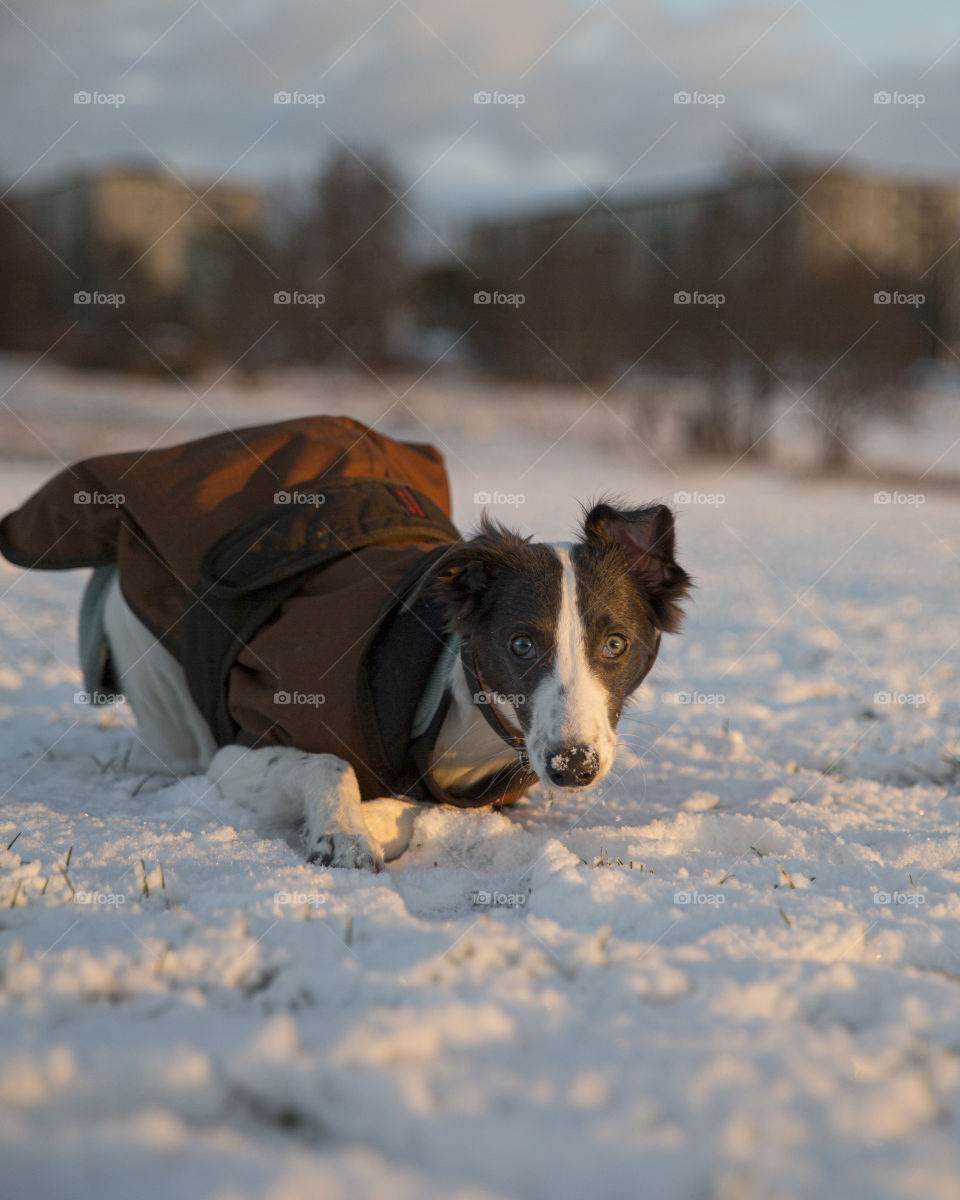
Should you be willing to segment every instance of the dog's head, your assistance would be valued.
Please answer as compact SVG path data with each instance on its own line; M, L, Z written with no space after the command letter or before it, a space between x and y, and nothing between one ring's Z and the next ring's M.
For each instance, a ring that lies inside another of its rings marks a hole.
M477 536L456 547L440 562L434 585L446 608L448 628L462 636L492 701L502 703L524 734L532 770L542 781L577 790L597 782L607 774L615 758L618 722L625 702L644 680L657 657L661 632L675 632L683 617L680 601L692 585L689 575L674 561L674 516L664 504L629 510L603 501L587 510L580 539L568 545L536 544L484 518Z

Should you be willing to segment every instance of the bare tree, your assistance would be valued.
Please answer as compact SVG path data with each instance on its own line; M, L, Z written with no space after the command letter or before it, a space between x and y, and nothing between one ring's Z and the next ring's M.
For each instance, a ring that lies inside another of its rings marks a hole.
M45 349L66 326L63 316L66 273L47 252L25 226L16 198L12 197L0 201L0 315L0 347L11 349Z
M334 153L320 174L309 210L294 236L294 252L297 265L297 289L305 295L323 296L322 303L298 305L299 342L307 356L321 358L336 357L350 363L354 356L373 365L390 360L392 350L391 325L409 287L408 214L398 199L404 189L390 162L379 152L354 153L342 148Z
M822 267L805 275L797 299L797 328L792 347L811 384L817 383L808 400L816 418L821 449L820 464L827 470L848 470L856 457L855 442L863 422L879 413L902 417L912 410L916 399L909 378L912 365L935 350L935 340L918 316L914 305L896 303L894 297L916 294L903 279L879 278L850 257L831 267Z
M296 332L292 307L283 301L291 271L286 267L283 250L265 235L247 235L241 242L227 230L217 226L194 251L196 281L190 290L189 326L195 333L197 359L202 362L216 359L233 365L241 378L253 381L261 368L289 356L293 351Z

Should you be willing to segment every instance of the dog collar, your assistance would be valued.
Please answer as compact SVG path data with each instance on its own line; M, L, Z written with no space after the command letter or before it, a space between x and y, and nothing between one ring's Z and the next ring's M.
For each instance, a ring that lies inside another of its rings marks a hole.
M464 642L460 648L460 660L469 683L473 689L473 702L488 724L517 754L519 765L529 774L531 770L525 739L521 729L513 725L503 716L496 701L496 693L488 688L482 677L475 653Z
M432 800L462 808L489 806L498 809L517 800L538 778L525 765L525 751L519 763L501 768L465 792L453 793L439 786L434 779L433 751L438 734L450 708L452 692L447 688L428 728L410 741L408 754L417 774L411 786L423 789ZM498 734L503 738L505 734L498 729ZM517 749L515 743L511 741L510 745Z

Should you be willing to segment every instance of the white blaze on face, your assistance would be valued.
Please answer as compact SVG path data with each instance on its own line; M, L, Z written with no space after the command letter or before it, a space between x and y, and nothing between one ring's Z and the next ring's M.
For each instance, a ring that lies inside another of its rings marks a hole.
M539 684L531 700L532 718L527 741L533 769L545 781L550 780L547 771L552 757L562 757L563 752L578 747L595 750L599 767L594 783L609 771L616 753L616 734L610 723L608 713L608 693L589 663L577 593L577 580L569 546L552 546L561 564L560 603L555 640L555 656L552 670Z

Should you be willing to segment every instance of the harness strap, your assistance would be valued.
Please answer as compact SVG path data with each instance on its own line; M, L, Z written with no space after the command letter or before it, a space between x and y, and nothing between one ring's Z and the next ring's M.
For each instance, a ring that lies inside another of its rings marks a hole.
M408 790L421 790L436 801L458 807L468 808L489 806L497 809L514 802L538 779L518 763L512 763L496 772L471 790L455 794L441 787L433 777L433 749L440 729L449 710L451 695L449 688L430 725L422 735L411 741L408 756L417 773L416 779L411 781Z
M460 660L468 681L473 689L473 703L479 710L488 724L501 739L517 752L519 764L526 772L530 772L530 764L524 736L521 729L513 725L503 716L496 701L496 694L488 688L482 678L474 651L468 653L466 645L461 645Z
M469 791L453 793L441 787L433 777L433 752L440 729L448 713L452 697L451 689L447 687L441 702L427 728L410 742L409 757L418 775L413 784L423 789L436 801L460 807L490 806L498 808L516 801L538 778L531 770L522 731L508 723L502 716L480 676L474 655L461 644L459 654L468 682L474 690L474 703L500 738L517 752L517 761L502 768ZM490 699L489 703L479 699L480 695Z

